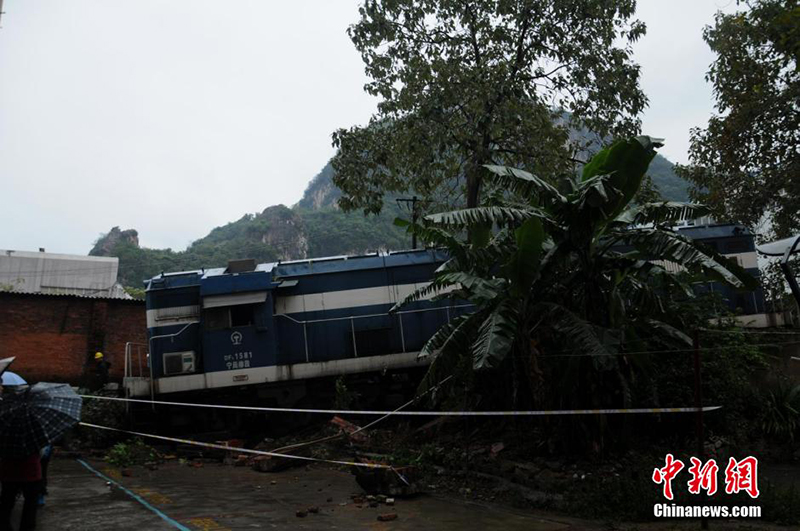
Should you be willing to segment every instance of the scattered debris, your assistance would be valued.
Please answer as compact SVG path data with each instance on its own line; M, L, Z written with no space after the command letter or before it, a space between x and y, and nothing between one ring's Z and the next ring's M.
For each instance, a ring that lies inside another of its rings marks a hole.
M293 467L305 464L302 460L275 456L259 455L252 460L252 469L261 472L278 472ZM311 457L309 447L299 447L290 451L292 455L306 457Z
M421 433L426 432L443 424L449 421L451 417L443 416L435 419L431 421L416 429L414 433Z
M359 431L361 429L359 426L340 417L334 416L331 420L332 424L340 428L353 441L359 443L367 442L368 437L367 433Z
M497 457L497 454L502 451L505 447L504 443L502 442L498 442L491 445L490 450L490 457L494 458Z
M415 481L420 472L414 467L411 466L392 469L380 468L370 468L354 467L352 472L356 477L356 481L366 492L396 497L413 495L419 492Z

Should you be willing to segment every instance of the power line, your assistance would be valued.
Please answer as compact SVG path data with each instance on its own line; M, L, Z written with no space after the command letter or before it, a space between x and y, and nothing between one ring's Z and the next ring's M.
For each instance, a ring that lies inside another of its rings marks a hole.
M800 336L800 332L766 331L749 330L745 329L735 330L719 330L700 328L699 331L710 333L733 334L737 334L744 333L754 335L783 335Z
M604 354L598 354L584 353L574 354L579 349L574 349L567 351L560 351L565 353L560 355L560 353L547 355L541 355L540 359L564 357L592 357L615 356L623 356L649 354L668 354L691 353L698 351L703 352L708 352L730 350L734 346L726 346L722 347L710 347L695 349L680 349L658 350L635 351L627 352L611 352ZM752 344L748 344L745 346L768 347L782 347L788 345L799 345L800 341L795 342L772 343ZM567 352L573 352L573 354L566 353Z

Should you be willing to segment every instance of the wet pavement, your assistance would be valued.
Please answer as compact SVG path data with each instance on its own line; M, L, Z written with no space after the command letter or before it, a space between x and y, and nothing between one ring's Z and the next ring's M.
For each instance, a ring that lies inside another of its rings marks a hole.
M107 486L107 481L76 460L58 459L52 462L50 470L50 494L39 515L39 530L91 531L112 529L121 531L174 530L218 531L248 529L381 530L417 530L421 529L554 531L582 529L601 529L589 522L540 514L518 512L495 506L487 506L436 496L425 495L410 499L397 499L394 507L382 505L374 509L365 503L358 507L350 496L361 492L350 472L321 467L309 467L288 470L280 473L260 473L247 469L208 463L199 468L169 462L153 471L134 467L129 478L99 460L88 460L87 465L120 486ZM378 515L395 512L398 519L388 522L378 521ZM318 506L319 511L300 518L296 512Z

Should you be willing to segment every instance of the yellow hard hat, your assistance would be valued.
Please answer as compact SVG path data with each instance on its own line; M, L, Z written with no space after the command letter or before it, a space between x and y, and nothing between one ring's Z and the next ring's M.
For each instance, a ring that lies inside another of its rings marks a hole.
M94 358L95 360L99 360L103 358L103 353L101 352L96 352Z

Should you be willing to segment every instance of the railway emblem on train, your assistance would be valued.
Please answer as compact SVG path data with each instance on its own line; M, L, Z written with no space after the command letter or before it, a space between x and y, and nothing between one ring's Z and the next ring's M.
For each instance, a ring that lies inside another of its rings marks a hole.
M237 331L234 331L231 335L231 339L232 345L236 346L241 344L243 336L242 336L241 332Z

